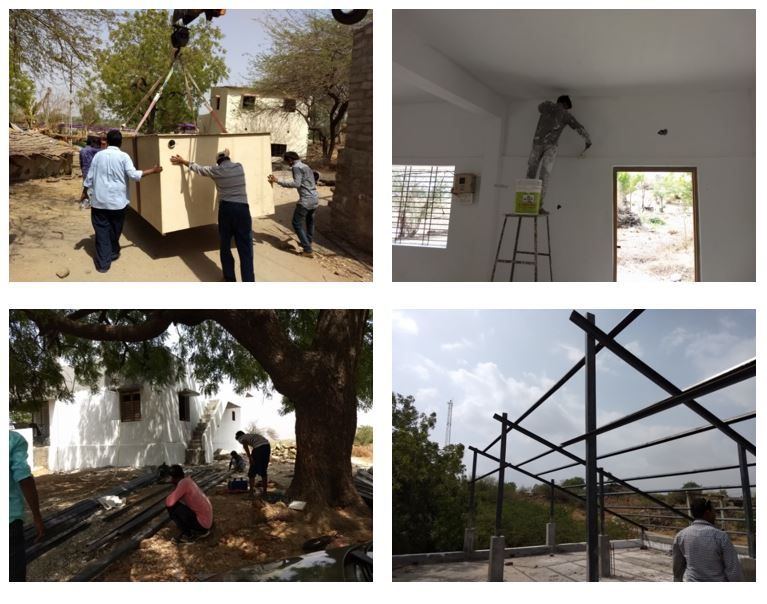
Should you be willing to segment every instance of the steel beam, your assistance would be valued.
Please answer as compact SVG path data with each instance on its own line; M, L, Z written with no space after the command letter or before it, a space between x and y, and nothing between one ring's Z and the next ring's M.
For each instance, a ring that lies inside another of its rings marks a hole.
M540 398L515 421L516 425L520 423L561 388L565 384L585 365L585 357L577 362L571 369ZM609 333L612 338L616 337L637 318L645 311L642 309L635 309L630 312ZM498 442L499 436L484 449L485 452ZM603 349L604 345L600 343L597 345L595 353L597 353ZM544 455L551 453L547 452Z
M520 426L506 420L510 427L538 442L545 445L562 454L572 459L578 464L585 466L586 461L560 446L555 444ZM648 494L648 491L644 491L618 478L609 472L605 471L605 475L616 483L621 485L628 489L635 494L641 495L661 506L691 521L692 517L679 511L662 501ZM494 419L501 421L501 416L495 414Z
M598 460L644 449L691 436L708 431L716 429L716 427L710 424L677 433L648 442L632 446L598 456ZM756 412L750 412L724 420L726 424L730 425L756 418ZM579 465L578 463L571 463L561 466L540 472L539 475L543 475L570 468ZM517 465L521 466L540 457L540 455Z
M626 423L629 423L682 403L712 424L732 439L741 444L750 452L756 455L756 446L727 425L722 420L698 403L695 398L755 376L756 372L756 359L751 360L688 389L683 391L668 380L589 321L574 310L570 316L570 320L587 333L596 339L622 360L673 396L656 410L651 406L631 416L648 413ZM598 434L619 426L622 419L599 429ZM584 439L580 438L567 443L577 442Z
M732 465L728 466L723 466L690 470L688 471L680 471L662 474L639 476L635 477L623 478L624 481L631 481L652 479L687 475L735 469L740 468L740 465ZM757 464L754 462L746 464L748 466L754 466ZM617 484L613 481L609 481L604 484Z
M542 483L553 485L555 489L583 502L585 502L585 497L579 495L566 488L549 481L523 468L520 468L509 462L506 462L506 466L520 473L536 480ZM619 513L615 512L608 508L606 511L612 515L640 529L645 529L646 527L630 518ZM469 450L475 451L481 455L496 462L500 462L499 458L476 448L470 445Z

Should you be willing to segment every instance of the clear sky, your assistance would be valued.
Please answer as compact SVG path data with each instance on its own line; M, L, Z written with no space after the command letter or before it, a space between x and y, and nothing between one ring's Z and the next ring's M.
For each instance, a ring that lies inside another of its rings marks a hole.
M436 410L438 421L431 439L444 445L446 433L447 400L453 400L452 442L484 448L500 433L500 425L492 416L506 411L513 422L584 355L585 334L569 320L571 310L521 311L484 310L480 311L393 311L393 391L415 397L418 410L428 413ZM685 388L755 356L755 311L647 310L616 339L677 386ZM607 470L624 477L737 464L737 445L715 430L695 436L598 462ZM605 349L597 357L597 419L598 426L668 397L666 393ZM584 433L584 374L583 369L521 424L556 444ZM683 406L599 436L598 452L606 453L706 424L704 419ZM698 399L697 401L724 420L755 409L755 379ZM675 488L690 480L704 486L739 485L738 470L642 481L636 485L645 488ZM513 464L545 451L545 447L516 432L507 443L508 458ZM594 311L597 326L608 333L629 311ZM525 467L532 471L544 471L571 461L556 452ZM735 424L733 428L755 443L755 420ZM508 469L505 480L529 486L534 480ZM584 475L578 467L547 475L557 480ZM478 463L479 474L492 470L494 463L486 459ZM582 458L585 453L581 442L568 449ZM471 472L471 452L463 460ZM498 455L499 444L488 452Z

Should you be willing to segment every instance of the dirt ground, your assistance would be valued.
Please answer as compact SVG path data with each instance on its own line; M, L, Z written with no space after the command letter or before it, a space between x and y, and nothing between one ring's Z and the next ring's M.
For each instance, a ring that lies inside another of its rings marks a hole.
M72 177L33 180L9 185L10 281L222 281L216 224L162 235L132 210L127 213L121 244L121 257L106 274L98 273L93 265L94 239L89 212L78 209L82 181L77 169ZM298 256L299 244L290 224L297 196L295 190L275 187L275 215L253 219L256 281L372 281L372 257L326 236L330 213L327 205L332 196L331 187L319 186L320 206L317 212L314 260ZM239 262L237 251L233 248L238 278ZM278 178L286 178L290 173L277 171ZM323 178L333 177L322 173Z
M642 225L618 229L618 262L617 281L694 281L693 236L691 209L680 204L666 204L664 212L660 212L658 208L636 215L642 218ZM651 224L652 218L665 224ZM670 245L669 240L675 242Z
M373 533L372 511L367 508L293 511L287 508L284 493L293 476L293 463L277 461L269 465L268 502L252 498L246 493L229 494L224 481L207 492L214 509L214 526L210 536L192 544L172 544L171 539L179 531L169 522L153 536L141 542L140 547L119 560L97 579L101 581L193 581L215 573L303 554L302 546L307 540L328 535L334 537L327 548L371 541ZM105 468L64 474L44 474L36 477L43 515L65 508L82 499L91 497L143 474L145 469ZM102 512L98 512L89 528L54 548L28 565L28 581L65 581L102 554L87 551L87 543L114 527L104 521ZM127 497L129 505L150 493L156 493L158 497L171 490L170 485L152 484ZM357 459L361 467L370 466L373 457ZM225 470L227 461L219 461L209 466Z

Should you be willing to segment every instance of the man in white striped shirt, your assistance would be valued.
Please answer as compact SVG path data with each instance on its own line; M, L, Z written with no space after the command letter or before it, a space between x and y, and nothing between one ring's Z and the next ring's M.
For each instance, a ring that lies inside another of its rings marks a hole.
M678 533L674 540L672 552L674 581L700 582L709 581L719 581L724 582L743 581L743 574L738 555L727 534L714 526L715 512L710 500L696 497L691 504L690 511L694 519L692 524Z

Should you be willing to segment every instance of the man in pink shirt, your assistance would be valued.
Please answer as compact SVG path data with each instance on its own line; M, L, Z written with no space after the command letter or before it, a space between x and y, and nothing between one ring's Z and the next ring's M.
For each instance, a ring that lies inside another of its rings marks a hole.
M177 543L191 543L197 540L208 536L213 523L213 512L211 502L191 477L185 477L183 469L180 465L171 465L170 470L171 481L177 488L165 499L166 507L170 516L182 533L172 540Z

